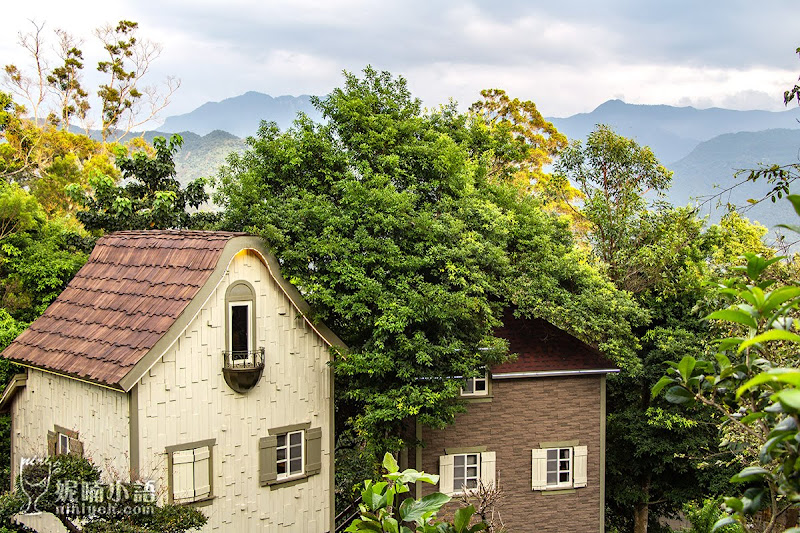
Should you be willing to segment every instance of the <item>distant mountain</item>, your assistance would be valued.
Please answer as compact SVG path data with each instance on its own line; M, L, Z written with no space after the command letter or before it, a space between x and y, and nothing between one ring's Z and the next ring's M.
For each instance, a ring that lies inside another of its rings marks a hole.
M188 113L168 117L158 131L173 132L190 131L199 135L205 135L215 130L222 130L242 138L255 135L261 120L275 121L282 130L288 129L298 112L303 112L315 119L319 119L321 115L311 104L309 95L272 97L266 94L251 91L242 95L226 99L219 102L209 102Z
M619 134L635 139L639 144L650 146L661 162L668 164L687 156L698 144L723 134L747 131L758 131L781 128L800 128L800 108L795 107L786 111L775 112L765 111L739 111L716 108L704 109L663 105L640 105L628 104L619 100L609 100L589 113L582 113L564 118L549 118L557 128L571 139L585 139L597 124L609 124Z
M228 155L234 152L239 153L244 152L246 146L244 140L224 131L216 130L202 136L194 133L185 131L179 133L183 139L183 144L176 154L174 159L176 168L177 178L182 185L200 177L215 178L219 169L225 162ZM171 133L159 131L148 131L141 134L150 144L156 136L169 138Z
M724 211L724 204L728 203L739 206L748 206L742 213L749 218L757 220L769 228L781 223L793 222L794 216L792 206L786 201L775 204L768 200L750 207L747 199L762 199L772 188L763 180L755 183L747 182L726 192L732 186L746 181L746 172L738 178L733 177L736 172L743 169L757 169L763 165L800 163L800 129L772 129L758 132L741 132L720 135L698 145L689 155L668 166L674 173L673 183L669 195L670 200L677 205L685 205L690 201L696 205L701 204L703 214L709 214L712 221L716 221Z

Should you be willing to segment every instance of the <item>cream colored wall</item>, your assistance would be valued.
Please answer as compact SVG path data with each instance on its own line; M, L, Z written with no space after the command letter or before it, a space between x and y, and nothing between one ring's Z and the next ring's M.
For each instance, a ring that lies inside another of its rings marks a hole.
M331 509L330 469L332 465L329 435L331 431L331 369L326 365L330 354L323 341L300 317L254 252L240 252L234 258L221 283L172 348L152 368L138 383L140 462L141 477L157 479L166 498L167 472L165 447L216 438L213 454L213 504L201 509L210 519L204 531L235 531L239 533L277 530L319 532L328 531ZM256 291L257 345L266 348L265 370L260 382L246 394L239 394L227 387L222 374L222 352L225 348L225 292L230 283L239 280L249 281ZM322 472L294 486L259 487L258 479L258 441L271 428L304 422L322 428Z
M78 432L84 447L84 454L105 472L126 480L129 474L129 396L124 393L29 368L26 386L18 392L13 402L12 413L12 467L14 476L18 473L20 459L34 456L47 457L47 431L53 431L55 425Z

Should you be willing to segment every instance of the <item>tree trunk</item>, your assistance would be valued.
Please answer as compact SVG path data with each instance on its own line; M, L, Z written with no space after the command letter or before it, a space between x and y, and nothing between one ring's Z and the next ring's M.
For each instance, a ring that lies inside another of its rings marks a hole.
M648 529L648 503L640 503L636 504L634 514L634 526L633 533L647 533Z

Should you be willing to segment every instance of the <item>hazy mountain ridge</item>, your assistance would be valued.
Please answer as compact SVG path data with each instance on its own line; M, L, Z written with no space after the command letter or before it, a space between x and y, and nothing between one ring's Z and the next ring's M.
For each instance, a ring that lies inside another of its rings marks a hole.
M302 112L317 120L322 116L313 106L309 95L291 96L287 95L276 97L254 91L250 91L242 95L225 99L219 102L207 102L189 113L168 117L158 129L165 132L191 131L199 135L206 135L215 130L221 130L243 138L255 134L262 119L273 121L283 130L287 129L294 120L298 112Z
M563 118L548 118L559 130L571 139L584 139L599 124L609 124L617 133L633 138L640 144L650 146L662 162L668 164L679 160L686 156L702 142L727 133L761 131L771 129L799 129L800 108L791 108L785 111L742 111L717 108L701 109L663 105L642 105L628 104L618 100L609 100L589 113L582 113Z
M633 105L612 99L590 112L563 118L549 118L559 130L571 139L583 139L599 124L608 124L618 132L652 148L659 159L674 172L673 187L667 198L676 205L685 205L692 199L716 194L735 183L733 176L736 170L758 168L759 164L797 163L800 144L800 107L778 112L762 111L739 111L716 108L700 109L662 105ZM246 147L243 137L254 135L262 119L275 121L283 131L290 126L299 110L319 121L320 115L311 105L309 96L284 96L275 98L256 92L249 93L219 102L210 102L187 114L166 118L164 131L182 131L184 145L175 158L178 176L182 184L201 176L214 177L230 152L242 152ZM767 183L746 184L719 198L702 204L702 210L715 222L724 212L724 206L717 206L719 202L746 206L748 198L761 198L770 188ZM747 210L744 215L770 226L793 219L789 204L776 207L768 201ZM144 136L150 140L158 134L169 137L169 133L148 132Z

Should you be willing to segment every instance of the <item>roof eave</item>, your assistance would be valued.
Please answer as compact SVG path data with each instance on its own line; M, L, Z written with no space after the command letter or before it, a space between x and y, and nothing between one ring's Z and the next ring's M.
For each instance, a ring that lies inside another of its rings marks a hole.
M501 379L519 379L528 378L551 377L572 376L595 375L603 375L613 373L619 373L621 369L611 368L604 369L592 369L570 370L531 371L508 372L492 373L492 379L496 380Z

